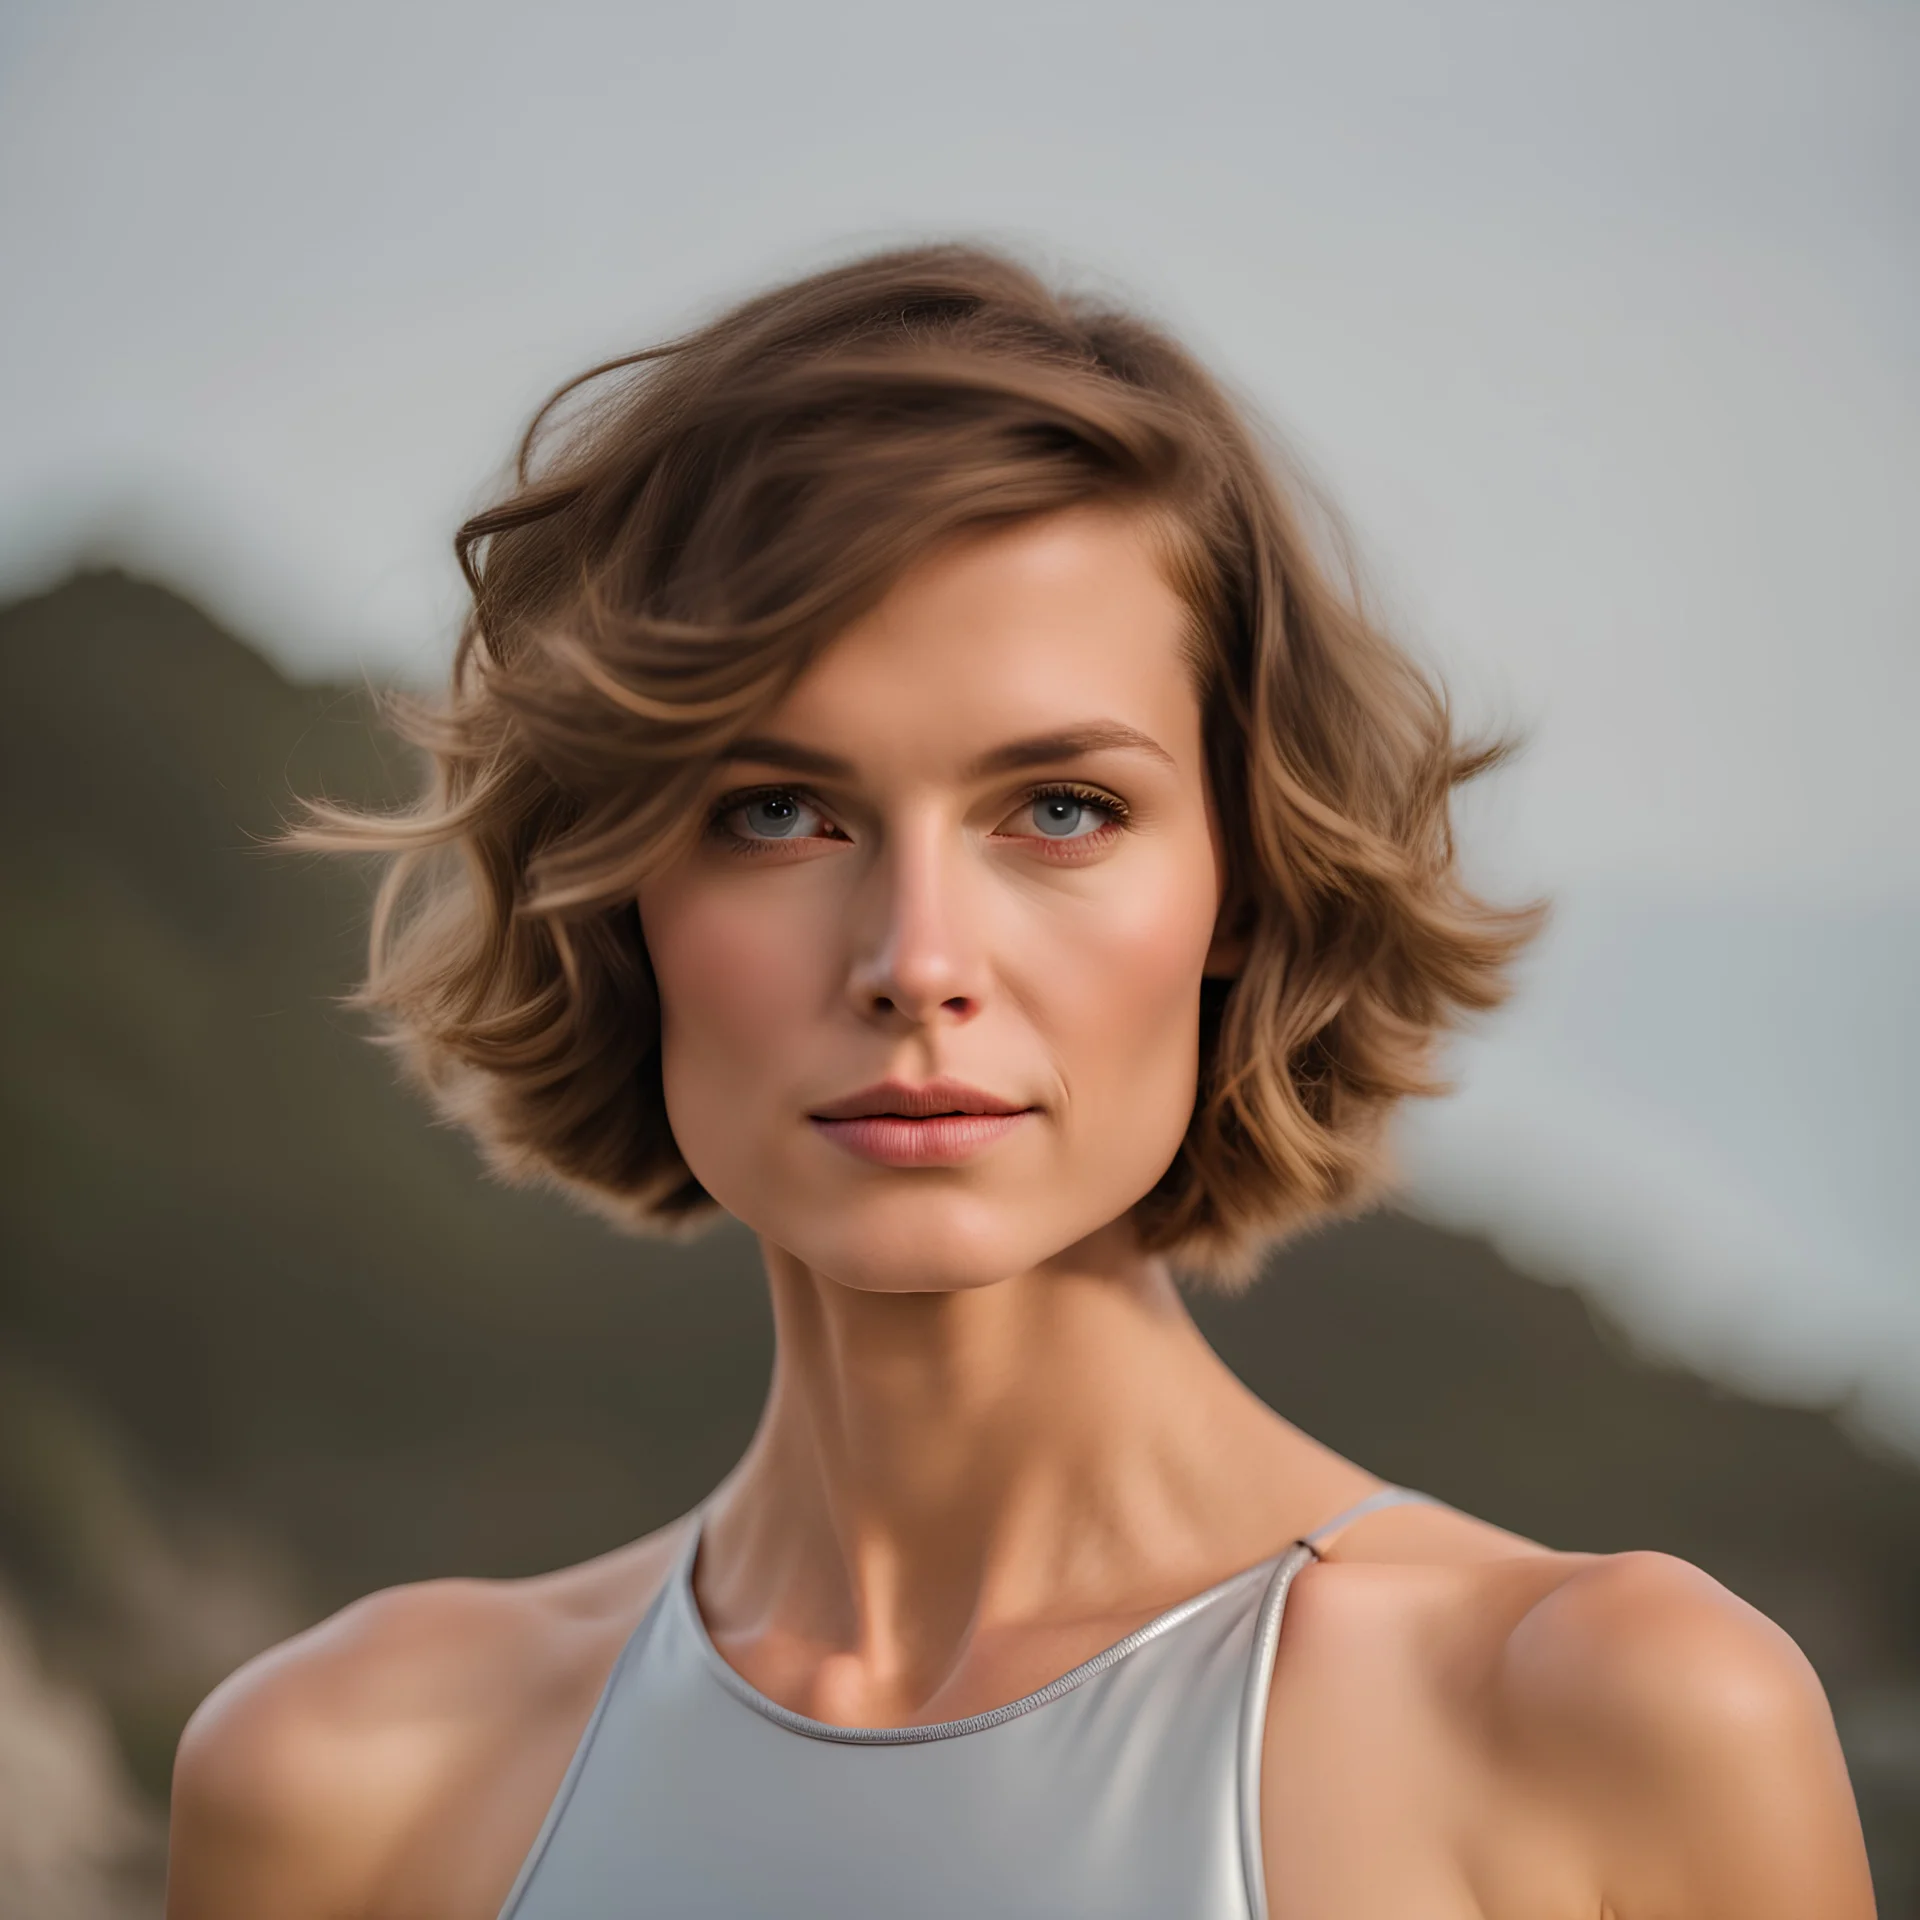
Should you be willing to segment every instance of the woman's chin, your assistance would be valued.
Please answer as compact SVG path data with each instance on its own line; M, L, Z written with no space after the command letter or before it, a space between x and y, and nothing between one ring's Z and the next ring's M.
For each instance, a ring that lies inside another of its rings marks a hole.
M1012 1207L950 1201L924 1206L844 1207L828 1218L748 1221L766 1242L817 1275L854 1290L890 1293L957 1293L989 1287L1039 1267L1086 1239L1104 1223L1020 1216Z

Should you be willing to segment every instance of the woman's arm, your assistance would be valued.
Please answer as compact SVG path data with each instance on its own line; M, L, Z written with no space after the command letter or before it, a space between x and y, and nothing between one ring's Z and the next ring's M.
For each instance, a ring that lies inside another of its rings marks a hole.
M490 1582L440 1581L378 1593L248 1664L208 1697L183 1734L174 1775L167 1920L374 1920L387 1911L416 1910L423 1865L436 1911L466 1911L460 1868L488 1866L485 1844L452 1848L454 1871L447 1881L421 1853L446 1808L471 1800L484 1818L488 1755L499 1751L526 1672L524 1610Z
M1605 1915L1626 1920L1872 1920L1873 1899L1860 1827L1828 1703L1806 1659L1783 1631L1693 1567L1662 1555L1637 1552L1588 1562L1532 1605L1507 1640L1496 1689L1497 1739L1534 1782L1548 1782L1570 1813L1569 1829L1590 1835Z
M379 1592L250 1663L213 1693L188 1725L176 1763L167 1920L380 1920L383 1915L493 1920L539 1827L618 1652L665 1577L682 1538L677 1525L581 1566L526 1580L441 1580Z
M168 1920L243 1920L270 1914L281 1920L329 1920L329 1916L374 1912L378 1862L405 1816L405 1793L367 1711L370 1669L391 1667L424 1612L409 1594L380 1595L257 1658L222 1684L198 1709L181 1739L173 1780L167 1907Z

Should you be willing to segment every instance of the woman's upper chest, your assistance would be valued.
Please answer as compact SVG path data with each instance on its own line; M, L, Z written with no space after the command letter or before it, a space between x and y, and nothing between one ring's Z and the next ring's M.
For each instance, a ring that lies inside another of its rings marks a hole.
M550 1842L558 1863L592 1854L600 1871L641 1885L656 1868L718 1883L761 1854L776 1887L805 1878L816 1842L827 1855L870 1845L952 1876L955 1835L974 1824L967 1868L984 1859L1017 1890L1035 1890L1020 1849L1031 1838L1033 1871L1050 1870L1084 1838L1079 1873L1138 1875L1128 1862L1188 1850L1222 1886L1242 1882L1239 1715L1250 1670L1257 1578L1062 1698L970 1737L899 1746L823 1741L772 1720L728 1676L687 1595L669 1595L625 1651L612 1633L577 1638L568 1658L495 1693L497 1709L478 1706L464 1762L431 1797L392 1882L391 1912L494 1920L556 1808L574 1801ZM1548 1920L1560 1910L1584 1915L1576 1845L1501 1758L1486 1721L1487 1664L1472 1593L1444 1569L1314 1567L1288 1610L1258 1758L1257 1864L1274 1920L1305 1914L1404 1920Z

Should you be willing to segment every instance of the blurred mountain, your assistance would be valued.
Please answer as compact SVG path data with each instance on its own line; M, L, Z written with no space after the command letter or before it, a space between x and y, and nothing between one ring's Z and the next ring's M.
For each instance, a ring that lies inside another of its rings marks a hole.
M731 1229L684 1248L621 1239L552 1198L487 1183L464 1139L430 1124L333 999L354 979L367 919L367 875L265 846L300 791L375 802L410 790L415 769L351 688L297 686L165 590L102 572L0 611L0 1031L6 1062L0 1121L0 1579L29 1623L44 1682L103 1708L134 1780L159 1799L180 1723L207 1686L260 1646L372 1586L448 1571L517 1574L588 1555L662 1522L716 1481L750 1432L771 1348L750 1242ZM1244 1300L1197 1303L1206 1332L1252 1385L1298 1423L1376 1470L1562 1547L1658 1546L1697 1561L1783 1622L1808 1650L1833 1693L1871 1829L1884 1915L1920 1913L1920 1477L1863 1451L1823 1415L1765 1406L1643 1361L1574 1294L1518 1275L1479 1242L1386 1214L1302 1240Z

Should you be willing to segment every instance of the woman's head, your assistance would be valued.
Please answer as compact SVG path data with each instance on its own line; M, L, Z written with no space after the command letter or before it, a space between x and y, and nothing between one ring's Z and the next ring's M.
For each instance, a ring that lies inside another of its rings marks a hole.
M410 717L436 768L432 793L406 819L359 823L321 808L309 838L393 851L366 990L422 1080L509 1176L554 1179L630 1225L678 1224L722 1204L810 1264L859 1285L969 1285L1032 1265L1113 1222L1200 1271L1239 1272L1264 1240L1365 1197L1378 1176L1381 1122L1398 1098L1430 1090L1437 1034L1462 1009L1490 1006L1532 916L1491 910L1461 888L1447 823L1451 789L1491 757L1457 745L1440 695L1371 624L1309 537L1299 483L1283 479L1221 391L1171 342L1133 317L1063 298L997 255L934 247L867 259L763 296L682 340L577 381L534 423L511 495L459 536L474 599L446 708ZM960 1082L1016 1113L927 1126L851 1110L907 1106L935 1080Z
M664 1102L680 1152L708 1194L812 1267L860 1286L958 1287L1021 1272L1123 1216L1161 1177L1178 1151L1196 1095L1202 975L1216 944L1222 870L1208 797L1200 706L1182 647L1186 612L1138 515L1098 507L1071 509L954 540L913 564L876 606L834 639L769 716L713 769L700 840L639 884L640 921L661 1004Z

